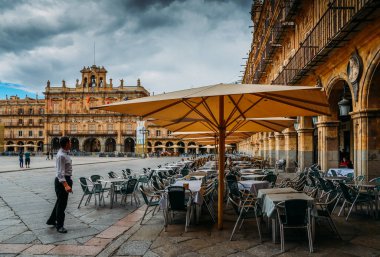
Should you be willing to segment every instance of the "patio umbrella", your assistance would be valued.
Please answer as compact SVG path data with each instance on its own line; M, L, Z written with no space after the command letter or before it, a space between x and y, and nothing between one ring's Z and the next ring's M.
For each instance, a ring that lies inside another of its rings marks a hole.
M326 115L330 113L328 104L325 92L319 88L307 86L259 85L250 84L218 84L216 85L206 86L140 98L133 99L91 108L94 109L99 109L139 116L146 119L151 118L180 122L186 119L198 121L201 119L209 126L211 130L218 132L219 140L219 163L225 163L225 142L226 130L234 131L238 129L226 129L231 127L234 128L247 118L281 117ZM222 229L223 223L224 165L219 165L218 202L218 228Z

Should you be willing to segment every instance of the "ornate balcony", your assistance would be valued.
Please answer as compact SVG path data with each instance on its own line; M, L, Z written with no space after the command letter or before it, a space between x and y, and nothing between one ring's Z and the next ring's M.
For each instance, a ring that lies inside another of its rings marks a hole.
M315 66L319 65L328 54L331 51L335 48L342 47L343 43L348 39L350 34L358 30L361 23L369 17L376 9L380 7L379 1L371 0L335 0L329 4L329 8L327 10L310 33L300 45L300 47L284 68L272 82L274 84L295 84L311 70Z
M68 136L117 136L117 131L115 130L66 130L65 133Z

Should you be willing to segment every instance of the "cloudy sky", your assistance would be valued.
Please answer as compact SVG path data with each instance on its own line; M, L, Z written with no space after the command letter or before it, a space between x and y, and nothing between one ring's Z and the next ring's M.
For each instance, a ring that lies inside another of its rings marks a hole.
M91 66L94 62L94 41L96 46L96 65L103 66L108 70L108 77L118 83L122 77L127 85L135 85L138 77L149 92L159 93L222 82L234 82L239 80L240 70L251 43L250 22L250 6L253 0L99 0L95 1L85 0L0 0L0 98L11 92L10 88L29 91L32 96L37 92L41 95L48 79L53 86L60 85L63 78L69 87L75 85L75 80L80 78L80 71L83 66Z

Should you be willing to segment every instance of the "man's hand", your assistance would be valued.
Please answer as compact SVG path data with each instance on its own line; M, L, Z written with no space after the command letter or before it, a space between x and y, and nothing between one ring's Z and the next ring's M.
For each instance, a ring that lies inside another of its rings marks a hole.
M64 186L66 192L68 193L72 193L72 189L65 180L63 183L63 187Z

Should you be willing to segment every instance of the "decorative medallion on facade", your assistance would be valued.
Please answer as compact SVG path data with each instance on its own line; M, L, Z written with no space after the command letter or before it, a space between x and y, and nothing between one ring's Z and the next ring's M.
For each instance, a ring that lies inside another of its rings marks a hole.
M363 67L363 63L361 58L357 51L355 51L351 56L348 63L347 67L347 71L348 79L352 86L354 94L354 100L357 101L358 99L359 84L362 73Z

